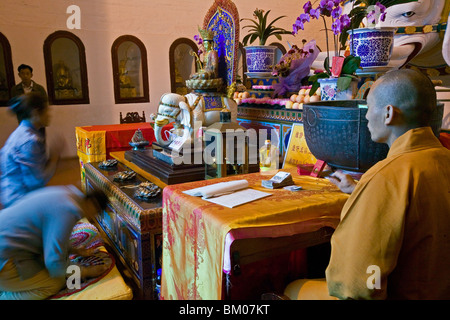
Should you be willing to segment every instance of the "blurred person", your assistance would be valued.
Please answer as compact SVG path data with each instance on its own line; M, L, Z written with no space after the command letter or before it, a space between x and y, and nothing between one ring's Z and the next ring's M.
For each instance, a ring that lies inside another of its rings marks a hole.
M50 121L49 106L46 98L37 93L29 93L11 99L9 103L11 111L15 113L19 118L23 119L17 128L9 137L0 151L0 201L4 208L8 207L15 201L27 193L38 188L45 186L55 173L61 152L64 146L64 142L61 138L57 138L50 144L48 156L47 154L45 137L40 129L49 125Z
M67 271L69 264L69 254L74 254L86 256L93 254L93 250L76 250L70 247L70 237L75 224L82 218L92 219L102 210L106 207L108 200L103 191L95 190L86 195L74 186L49 186L31 192L6 209L0 210L0 300L39 300L48 298L57 293L65 287ZM88 267L80 266L81 279L99 276L105 272L108 267L104 265L97 265Z
M435 136L430 126L432 115L437 105L436 92L432 83L425 75L413 70L399 70L389 72L377 80L372 86L367 98L368 110L366 116L372 140L379 143L387 143L390 149L387 158L377 163L367 171L357 184L349 175L338 172L330 180L343 191L351 194L341 213L341 220L331 239L331 256L326 272L326 279L306 280L296 280L286 287L285 294L292 299L450 299L450 216L450 150L446 149Z

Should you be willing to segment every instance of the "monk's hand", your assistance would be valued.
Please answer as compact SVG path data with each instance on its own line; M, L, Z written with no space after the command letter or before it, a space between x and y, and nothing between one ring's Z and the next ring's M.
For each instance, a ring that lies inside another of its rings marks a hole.
M351 194L355 188L357 184L357 182L348 174L346 174L339 170L337 170L337 171L330 175L326 177L329 181L336 185L342 192L349 194Z

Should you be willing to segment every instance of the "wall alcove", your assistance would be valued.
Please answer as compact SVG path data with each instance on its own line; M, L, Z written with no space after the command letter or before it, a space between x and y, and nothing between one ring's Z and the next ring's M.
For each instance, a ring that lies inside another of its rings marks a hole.
M8 39L0 32L0 106L7 106L8 101L11 97L10 93L12 88L15 84L12 60L11 48Z
M169 51L170 76L171 88L171 92L176 93L183 95L187 94L188 90L184 81L188 80L190 75L198 71L196 67L195 58L189 52L197 52L198 48L194 41L187 38L179 38L174 41L171 45Z
M85 48L83 42L75 34L65 31L57 31L47 37L44 43L44 53L47 87L49 103L57 105L89 104L89 95Z
M123 35L115 40L111 49L114 84L114 94L116 104L127 103L134 103L149 102L149 80L148 75L147 52L144 43L136 37L131 35Z

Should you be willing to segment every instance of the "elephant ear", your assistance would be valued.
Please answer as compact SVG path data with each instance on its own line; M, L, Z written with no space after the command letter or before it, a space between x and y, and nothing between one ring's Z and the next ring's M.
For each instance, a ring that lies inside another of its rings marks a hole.
M181 110L180 120L182 124L186 127L192 128L192 114L189 105L183 101L179 101L179 106Z
M450 66L450 27L447 26L446 30L442 47L442 51L443 57L446 63ZM448 20L446 21L450 20L450 15L449 13Z

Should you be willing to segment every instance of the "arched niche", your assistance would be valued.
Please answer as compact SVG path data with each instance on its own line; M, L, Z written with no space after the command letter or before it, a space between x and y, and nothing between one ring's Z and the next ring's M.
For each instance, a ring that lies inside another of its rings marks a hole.
M46 77L49 102L56 105L89 104L89 95L87 71L85 48L83 43L77 36L70 32L64 31L57 31L47 37L44 43L44 53Z
M176 93L183 95L187 94L189 90L188 90L184 81L188 80L190 75L198 71L196 67L195 58L189 52L198 52L198 47L195 42L187 38L179 38L172 43L169 49L170 78L171 84L171 92Z
M12 60L11 48L8 39L0 32L0 106L7 106L8 101L11 97L11 89L15 84Z
M130 35L123 35L115 40L111 49L114 84L115 101L117 104L124 103L132 103L149 102L149 81L148 74L147 51L144 44L137 37Z

